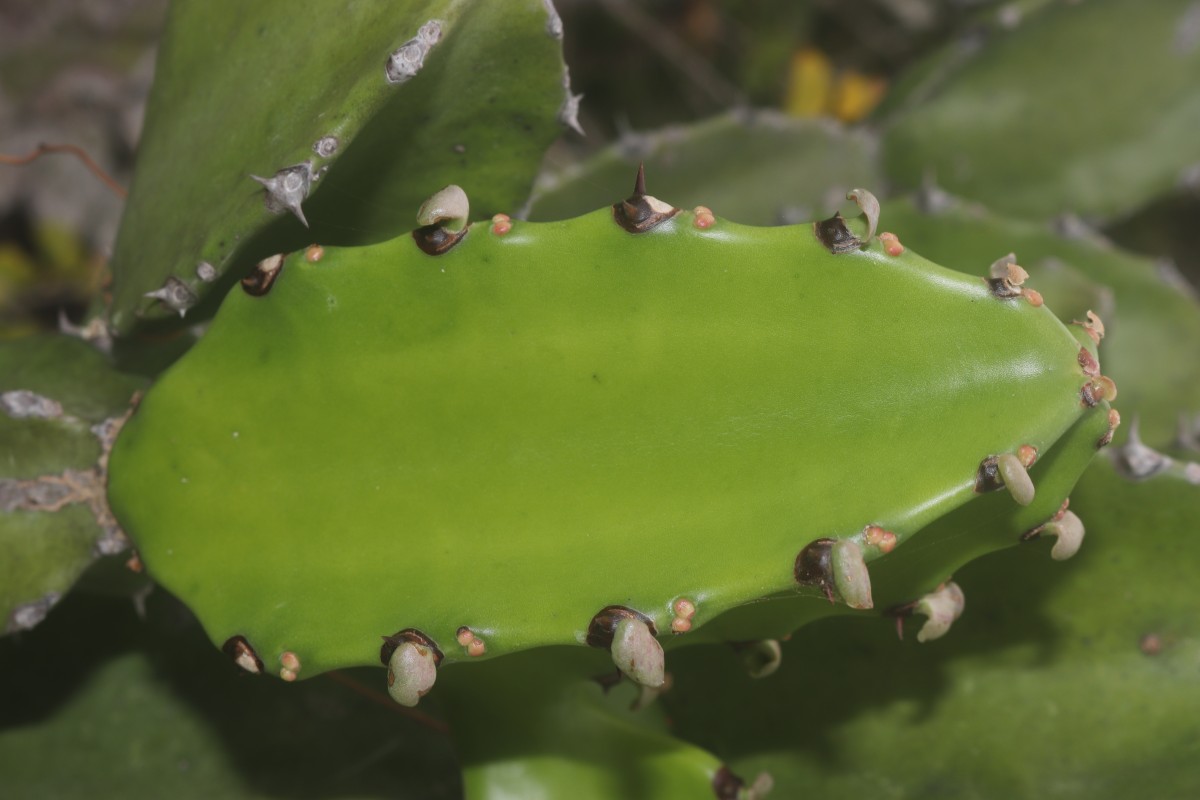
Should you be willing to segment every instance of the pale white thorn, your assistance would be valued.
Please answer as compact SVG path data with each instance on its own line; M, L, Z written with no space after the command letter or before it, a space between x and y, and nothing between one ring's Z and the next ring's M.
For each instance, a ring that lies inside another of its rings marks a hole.
M853 539L839 539L832 546L832 565L834 584L841 599L849 606L856 609L869 609L873 607L873 602L869 572L860 546Z
M1123 477L1132 480L1142 480L1153 476L1170 468L1174 462L1170 457L1144 444L1140 437L1140 420L1135 414L1129 425L1126 441L1112 452L1117 470Z
M412 641L405 641L396 647L389 660L388 671L388 693L399 704L410 707L416 706L421 698L433 687L437 676L437 666L435 654L429 647Z
M665 682L665 657L661 646L645 622L635 617L625 617L616 626L610 650L615 664L620 671L636 683L653 688L662 687Z
M174 276L168 276L160 289L144 293L144 297L157 300L169 309L178 313L182 319L185 315L188 309L195 305L198 300L197 296L184 281Z
M556 9L552 0L543 0L543 5L547 15L546 28L547 35L553 39L558 40L562 40L564 31L562 20Z
M639 693L630 706L631 711L639 711L651 705L661 696L672 688L673 680L670 673L666 673L664 677L664 683L658 687L654 687L642 685L639 686Z
M1023 506L1028 506L1033 500L1035 496L1035 488L1026 468L1021 462L1017 455L1010 453L1004 453L997 456L997 469L1004 483L1010 494L1017 503Z
M1009 267L1016 263L1016 258L1015 253L1010 253L994 261L989 269L989 277L995 279L1004 279L1008 277Z
M64 409L60 402L32 391L19 389L6 392L0 394L0 406L7 415L15 419L55 419L64 415Z
M861 188L854 188L846 194L847 199L853 200L860 209L867 220L868 228L864 241L864 245L868 244L873 238L878 225L880 214L880 204L876 197L868 190Z
M750 785L742 790L740 800L762 800L768 796L774 788L774 780L770 773L762 772L758 774Z
M1073 511L1067 510L1060 519L1046 524L1040 533L1056 536L1057 540L1051 551L1051 556L1054 560L1061 561L1068 559L1078 552L1084 538L1085 528L1080 518Z
M739 645L741 657L746 667L748 676L755 679L765 678L775 673L782 664L782 651L779 641L772 639L764 639L744 645Z
M965 596L959 587L954 582L946 582L935 591L922 597L913 608L915 612L925 615L928 619L917 634L918 642L934 641L944 635L961 615L965 606Z
M264 187L264 204L269 212L277 214L286 210L291 212L308 228L308 224L302 209L302 202L307 198L314 176L311 162L307 161L281 169L268 179L255 175L249 176Z

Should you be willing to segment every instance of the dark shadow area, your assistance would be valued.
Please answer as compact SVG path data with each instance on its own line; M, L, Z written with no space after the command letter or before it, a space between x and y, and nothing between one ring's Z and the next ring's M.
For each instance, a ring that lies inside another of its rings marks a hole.
M37 785L23 788L53 797L92 796L152 797L178 796L172 787L181 786L186 796L242 796L324 798L351 796L458 798L461 794L457 765L446 736L397 712L384 691L382 670L345 673L361 691L323 676L293 684L240 671L210 642L188 610L160 589L147 599L145 619L139 619L128 599L72 594L41 626L19 638L0 640L0 659L6 679L0 691L0 773L10 775L24 738L55 754Z

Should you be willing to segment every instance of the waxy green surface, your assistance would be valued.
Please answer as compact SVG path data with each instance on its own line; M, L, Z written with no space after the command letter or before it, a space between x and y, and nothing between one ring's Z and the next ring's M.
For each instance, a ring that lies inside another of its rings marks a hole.
M113 451L110 500L152 574L196 611L214 642L245 635L271 672L285 650L300 656L303 677L338 666L379 663L380 636L413 626L437 641L449 662L466 659L454 631L468 625L494 655L545 644L581 642L592 615L608 604L630 605L669 630L671 600L685 595L698 603L697 626L735 605L792 588L798 550L815 538L853 536L875 523L906 537L970 498L981 459L1029 443L1044 453L1081 414L1079 342L1046 308L992 297L982 278L943 269L910 252L891 258L875 243L865 251L832 257L814 237L811 225L758 230L722 221L702 232L686 211L648 234L626 234L605 209L572 221L516 225L505 237L476 222L460 245L441 257L425 256L408 236L366 249L327 249L318 264L294 253L266 297L233 291L206 337L149 393Z
M934 212L923 211L911 199L886 202L882 217L903 242L941 263L959 266L978 262L1010 250L1031 275L1026 285L1042 292L1046 303L1064 322L1083 318L1089 308L1101 316L1107 332L1098 349L1104 374L1116 381L1121 393L1116 403L1126 421L1138 418L1142 437L1153 446L1165 446L1175 436L1180 413L1194 415L1200 411L1200 301L1181 276L1171 268L1119 248L1097 235L1061 236L1045 226L1004 218L962 201L945 198ZM1115 441L1121 444L1128 432L1128 425L1118 430Z
M154 320L182 327L175 310L145 296L171 278L182 281L198 300L215 299L258 258L317 240L348 245L384 241L407 230L407 218L395 212L421 203L427 185L464 180L477 209L491 213L516 205L526 194L545 149L563 129L556 118L565 96L560 36L552 35L547 5L541 0L409 0L405 2L295 3L288 0L175 0L171 5L139 147L137 169L112 259L115 279L111 323L122 336ZM289 213L273 214L265 208L263 188L252 179L308 162L315 173L303 209L309 228ZM411 42L431 21L441 32L416 75L401 83L389 82L384 72L391 53ZM196 270L205 261L222 280L207 283ZM188 324L212 314L208 303L188 314ZM316 147L329 136L338 143L327 151Z

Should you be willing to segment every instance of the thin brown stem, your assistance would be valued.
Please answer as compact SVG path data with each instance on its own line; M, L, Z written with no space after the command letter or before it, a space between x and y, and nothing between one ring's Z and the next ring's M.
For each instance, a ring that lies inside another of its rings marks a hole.
M438 733L445 735L449 733L449 726L444 722L417 710L399 705L383 693L373 689L346 675L336 670L324 673L327 677L374 703L386 707L394 712L399 713L412 719Z
M31 163L46 154L66 153L76 157L119 198L124 199L127 195L127 191L80 147L70 144L50 144L42 143L30 152L22 156L0 154L0 164L15 166L23 166Z

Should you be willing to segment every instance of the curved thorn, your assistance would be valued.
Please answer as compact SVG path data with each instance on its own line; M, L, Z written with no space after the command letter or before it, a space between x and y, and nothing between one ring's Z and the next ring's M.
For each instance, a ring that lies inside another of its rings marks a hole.
M420 249L428 255L437 256L445 253L458 244L468 232L469 201L465 192L461 187L451 184L438 191L424 202L418 211L417 220L420 226L412 232L414 240Z
M992 292L996 297L1004 299L1022 296L1023 292L1021 286L1028 278L1028 272L1017 264L1015 254L1010 253L993 262L989 269L987 282Z
M661 646L647 624L639 618L630 616L622 619L617 623L610 648L613 660L618 669L636 683L653 688L662 687L665 682L665 657Z
M832 544L832 561L833 581L838 593L847 605L856 609L871 609L873 605L869 572L860 547L853 539L841 539Z
M1124 443L1114 451L1115 466L1118 473L1129 480L1137 481L1149 478L1170 468L1173 462L1170 457L1144 444L1140 437L1140 419L1135 415L1129 425L1129 433Z
M932 641L941 637L948 631L954 621L960 617L965 607L965 596L959 587L954 582L946 582L933 592L922 597L913 607L913 611L925 615L928 619L917 635L918 642Z
M864 246L874 238L880 215L880 204L876 197L868 190L861 188L854 188L847 193L847 199L854 201L867 219L868 227L867 234L864 241Z
M387 678L389 695L399 704L412 708L417 705L421 697L428 693L436 681L437 669L437 660L434 653L428 646L409 640L399 644L389 657Z
M1081 520L1074 512L1066 511L1060 519L1049 522L1041 528L1040 533L1056 536L1057 540L1051 551L1051 556L1054 560L1061 561L1069 559L1080 549L1085 533L1085 529Z
M997 456L997 470L1004 484L1015 501L1022 506L1027 506L1033 501L1035 494L1035 487L1024 465L1018 456L1011 453L1005 453Z
M457 185L451 184L438 191L422 204L417 215L417 223L422 226L436 225L454 232L460 231L466 224L469 214L469 200L464 190Z
M782 661L782 654L780 642L774 639L764 639L756 641L740 643L734 645L740 656L747 671L748 676L755 679L765 678L777 671Z

